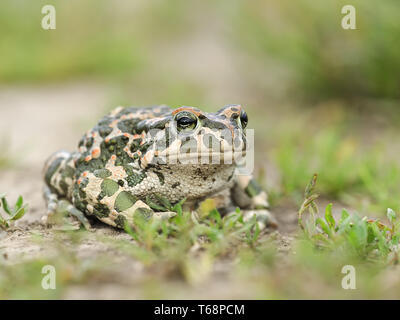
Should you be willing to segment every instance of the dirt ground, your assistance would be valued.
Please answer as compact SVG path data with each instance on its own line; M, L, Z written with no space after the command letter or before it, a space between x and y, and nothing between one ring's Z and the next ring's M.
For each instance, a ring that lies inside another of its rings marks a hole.
M54 86L35 88L1 88L0 93L1 116L0 120L1 136L6 138L5 150L13 160L12 166L0 171L0 192L7 192L8 200L13 203L20 194L29 205L29 211L10 231L0 231L0 256L2 256L2 263L13 264L37 258L56 257L62 254L59 249L60 245L77 259L79 264L83 264L95 257L102 257L111 262L114 276L109 279L99 279L88 285L77 284L69 287L63 298L71 299L92 298L140 298L147 297L140 285L143 279L148 279L149 275L144 273L143 265L128 255L124 256L102 241L97 241L98 237L131 240L126 233L100 223L95 223L96 229L75 244L64 240L62 233L46 228L39 221L45 211L45 205L42 195L43 180L41 171L44 162L49 155L59 149L73 150L84 131L92 126L104 113L105 90L99 85L76 84L59 87ZM229 269L229 263L216 263L216 277L212 277L207 283L193 287L188 290L176 290L173 296L179 298L246 298L246 295L241 288L224 277ZM274 213L280 223L279 236L282 250L287 250L291 235L296 231L296 208L289 205L275 208ZM178 280L170 284L157 284L157 296L168 296L171 285L177 288L186 285ZM91 119L84 124L81 119ZM17 119L14 123L10 123L10 119ZM34 240L39 237L41 241Z

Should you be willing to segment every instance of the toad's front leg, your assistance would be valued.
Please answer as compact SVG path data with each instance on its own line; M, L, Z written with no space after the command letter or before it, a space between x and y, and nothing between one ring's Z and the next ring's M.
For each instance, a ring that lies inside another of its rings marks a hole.
M261 228L269 227L275 229L278 227L278 223L269 210L269 206L267 194L259 185L251 175L237 175L235 183L231 190L231 198L234 204L243 210L245 220L248 220L255 216Z

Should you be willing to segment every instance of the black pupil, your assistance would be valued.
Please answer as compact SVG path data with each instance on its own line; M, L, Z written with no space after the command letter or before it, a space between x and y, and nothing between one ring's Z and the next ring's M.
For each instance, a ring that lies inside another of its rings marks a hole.
M243 126L246 126L248 121L248 117L246 112L242 111L240 118L241 118L241 123L242 121Z
M178 118L178 122L177 120L179 126L185 127L189 126L195 122L195 119L193 119L189 117L183 117L179 119Z

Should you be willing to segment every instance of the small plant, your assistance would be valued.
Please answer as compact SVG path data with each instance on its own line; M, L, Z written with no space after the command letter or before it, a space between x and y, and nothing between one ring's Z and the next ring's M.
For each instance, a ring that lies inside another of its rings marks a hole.
M175 249L179 251L179 259L185 254L189 252L193 246L199 246L204 248L208 248L213 255L219 255L236 246L246 245L250 248L254 248L260 236L261 232L255 217L246 222L243 217L243 213L239 210L222 218L217 209L208 210L206 213L202 214L193 213L184 211L182 207L183 201L181 202L173 206L165 202L162 207L165 209L168 208L172 211L176 212L176 216L166 220L155 219L149 220L139 215L135 216L134 225L125 224L125 231L141 246L159 255L168 256L169 252ZM150 207L156 207L155 203L151 203Z
M23 197L19 196L13 208L10 207L6 198L6 194L0 194L0 208L2 205L3 211L9 216L5 218L1 215L0 216L0 226L4 229L6 229L10 227L11 223L22 218L27 211L27 209L28 205L23 203Z
M170 211L174 212L181 213L183 203L187 200L185 199L181 200L181 201L174 205L173 206L167 198L157 194L155 194L155 198L157 199L158 203L154 202L150 197L146 197L146 202L152 209L160 211Z
M129 249L136 259L140 259L145 265L163 269L170 274L176 275L191 283L196 283L210 273L214 262L218 259L235 256L239 252L254 252L258 250L257 246L260 242L260 229L255 217L246 222L240 210L222 217L217 209L205 206L197 213L182 209L182 202L173 206L160 198L158 202L162 203L159 209L163 208L176 212L175 216L169 219L146 219L144 215L136 214L132 225L126 224L125 231L135 240L135 244ZM150 206L155 208L157 204L153 203Z
M343 250L364 259L378 261L385 261L391 263L398 263L398 254L400 238L400 219L393 209L387 209L387 217L390 224L386 225L376 219L361 218L355 214L351 215L343 208L340 219L335 219L332 213L332 204L328 205L325 210L325 217L323 218L318 216L318 208L315 201L319 196L314 193L317 177L315 174L307 186L305 193L305 199L298 213L298 222L307 239L314 243L319 248L333 250ZM310 218L306 220L302 217L307 210L310 212Z

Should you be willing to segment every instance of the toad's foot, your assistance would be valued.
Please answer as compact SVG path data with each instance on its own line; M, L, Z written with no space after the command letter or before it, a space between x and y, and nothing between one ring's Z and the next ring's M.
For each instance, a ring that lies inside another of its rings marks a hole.
M269 228L273 229L277 229L278 227L278 223L274 216L271 214L269 210L265 209L255 209L253 210L244 210L244 221L248 221L254 217L255 216L261 230L262 229Z
M47 213L41 219L42 223L49 225L60 224L67 223L71 229L79 229L80 225L84 226L86 230L90 230L91 226L88 220L83 213L76 208L68 201L63 199L59 200L56 194L52 193L48 187L45 187L44 194L45 199L47 203ZM66 229L62 227L61 229Z
M278 223L277 221L270 212L269 210L265 209L254 209L252 210L242 210L243 214L243 217L244 221L249 221L255 216L257 222L261 230L266 228L277 229L278 227Z

